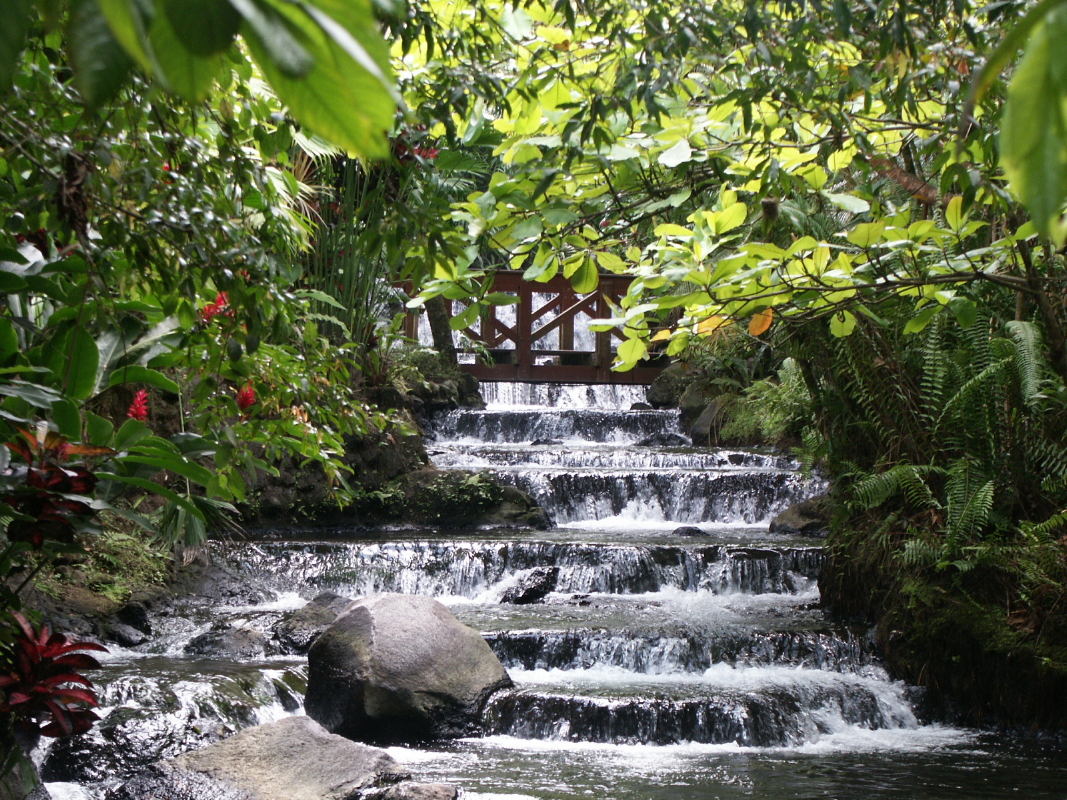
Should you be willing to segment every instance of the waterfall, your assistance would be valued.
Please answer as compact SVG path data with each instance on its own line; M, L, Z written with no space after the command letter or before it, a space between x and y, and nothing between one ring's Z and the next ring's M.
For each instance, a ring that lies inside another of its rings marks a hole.
M1067 758L924 720L918 690L890 679L867 632L828 618L819 606L817 579L825 557L819 540L769 534L768 523L783 508L825 488L819 477L803 475L791 457L770 451L693 448L679 429L677 412L631 408L644 399L641 387L488 385L482 387L487 409L451 411L434 419L429 450L439 469L485 470L533 495L556 523L549 531L294 531L219 549L231 570L272 596L265 602L190 599L153 618L149 641L114 653L94 680L102 689L104 721L91 733L58 743L38 758L58 797L104 798L108 785L155 760L215 741L243 727L300 711L306 662L278 632L310 598L397 592L434 596L484 636L517 685L492 697L485 708L483 736L390 752L420 781L456 783L470 800L558 800L592 796L623 800L678 800L831 797L850 800L908 797L1004 796L1017 789L1031 797L1061 797ZM248 652L219 649L230 635Z

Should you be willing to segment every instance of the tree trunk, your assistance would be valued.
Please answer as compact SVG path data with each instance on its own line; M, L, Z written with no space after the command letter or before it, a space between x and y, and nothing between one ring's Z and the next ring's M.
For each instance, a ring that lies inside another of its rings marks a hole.
M435 349L440 353L441 358L446 364L454 366L458 365L458 359L452 336L452 331L450 325L450 316L443 297L437 296L428 300L425 306Z

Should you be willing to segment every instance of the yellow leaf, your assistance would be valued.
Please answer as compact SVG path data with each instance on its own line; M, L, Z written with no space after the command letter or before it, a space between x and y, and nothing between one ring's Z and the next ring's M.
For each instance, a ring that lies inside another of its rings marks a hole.
M770 328L773 321L773 309L768 307L758 312L751 317L749 324L749 333L753 336L760 336Z
M668 329L663 329L654 335L651 339L652 342L662 341L670 339L671 335L671 331Z
M711 315L697 324L696 332L701 335L706 335L729 323L729 320L721 316L715 315Z

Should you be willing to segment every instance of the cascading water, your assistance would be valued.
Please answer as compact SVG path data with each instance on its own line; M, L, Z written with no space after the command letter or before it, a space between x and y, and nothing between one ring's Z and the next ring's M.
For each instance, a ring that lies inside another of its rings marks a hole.
M225 553L231 567L258 586L274 590L274 601L209 606L195 603L154 621L153 639L115 656L99 676L109 714L96 732L56 746L40 760L57 799L99 798L106 780L128 774L148 761L210 742L238 728L299 711L304 662L278 637L280 619L322 592L354 597L384 591L432 595L484 635L517 684L492 698L485 712L486 735L427 749L391 748L418 780L456 783L474 800L780 798L859 798L1063 797L1063 753L920 720L913 690L888 678L865 634L831 622L818 607L817 575L824 559L818 541L769 535L766 523L783 507L822 487L780 454L688 448L672 411L629 410L644 399L641 387L542 387L491 384L483 388L488 408L451 412L436 421L431 453L439 468L486 469L535 496L558 524L551 531L388 532L331 531L239 544ZM246 652L215 653L210 644L233 633Z

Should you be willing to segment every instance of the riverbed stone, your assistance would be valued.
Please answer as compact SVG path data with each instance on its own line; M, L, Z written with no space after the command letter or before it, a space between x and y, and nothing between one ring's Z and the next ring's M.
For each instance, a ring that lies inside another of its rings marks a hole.
M144 772L111 789L106 800L355 800L374 788L404 779L407 775L397 762L383 750L354 742L328 732L306 716L295 716L248 729L226 740L154 765Z
M511 604L521 605L537 603L555 589L558 581L559 567L536 567L519 576L514 586L508 588L502 594L500 602Z
M458 789L454 786L447 784L426 784L407 781L381 789L373 790L365 795L364 800L455 800L458 796Z
M186 655L228 660L244 660L263 657L266 653L266 638L262 632L248 627L235 626L211 630L196 637L187 644L184 650Z
M282 653L297 654L301 655L306 654L312 643L339 615L352 601L347 598L332 592L322 592L305 606L287 615L274 629L275 644Z
M828 495L820 495L789 506L770 522L770 532L776 534L810 536L823 536L828 534L830 510L831 504Z
M306 713L330 731L355 739L385 742L425 741L465 736L478 730L482 710L490 695L513 682L480 634L459 622L442 604L430 597L386 594L357 599L315 642L309 651L308 689L305 701Z
M713 388L701 382L696 382L689 385L682 394L678 402L678 406L680 413L680 423L684 431L692 428L698 419L714 401L717 393Z

